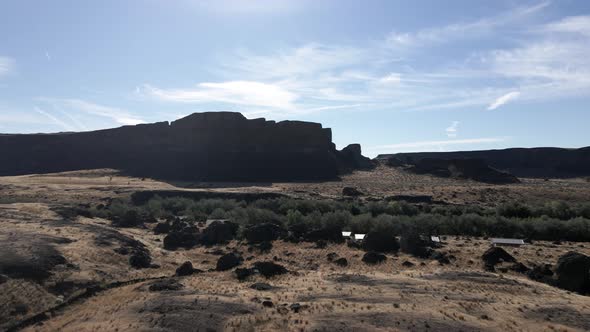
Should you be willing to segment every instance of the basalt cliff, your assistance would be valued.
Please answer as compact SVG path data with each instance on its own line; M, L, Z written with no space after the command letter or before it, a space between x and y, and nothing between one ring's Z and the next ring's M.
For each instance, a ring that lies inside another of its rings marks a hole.
M318 123L295 121L274 122L263 119L246 119L241 113L227 112L208 112L193 114L170 123L164 122L85 132L46 134L22 134L0 135L0 176L104 168L114 168L135 176L204 181L290 181L335 179L340 174L363 168L372 168L371 161L361 155L360 146L355 143L338 152L332 140L331 130Z

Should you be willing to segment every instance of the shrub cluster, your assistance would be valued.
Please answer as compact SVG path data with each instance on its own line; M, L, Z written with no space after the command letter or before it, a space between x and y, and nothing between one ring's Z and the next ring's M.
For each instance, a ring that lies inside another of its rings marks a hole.
M105 207L91 207L88 214L113 220L126 220L131 216L147 216L160 219L171 219L182 215L187 222L197 222L209 219L230 219L241 226L238 234L243 234L243 229L248 226L263 223L273 223L286 228L296 234L303 234L313 229L328 228L339 228L358 233L380 232L391 235L398 235L410 232L425 234L471 236L490 236L547 240L590 241L590 204L569 205L563 202L552 202L538 206L532 206L517 202L510 202L494 208L486 208L475 206L457 206L410 204L405 202L378 201L364 202L358 200L343 201L327 200L311 200L286 198L258 200L250 203L228 199L209 199L193 200L185 198L162 198L156 196L142 206L135 206L126 201L117 200Z

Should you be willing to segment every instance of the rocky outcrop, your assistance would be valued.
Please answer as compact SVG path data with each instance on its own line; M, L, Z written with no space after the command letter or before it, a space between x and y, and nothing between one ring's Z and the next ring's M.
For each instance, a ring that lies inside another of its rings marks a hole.
M19 135L0 135L0 153L7 162L0 163L0 176L57 172L86 169L107 168L119 169L134 176L196 180L243 181L309 180L320 180L336 178L341 170L352 170L367 166L367 158L360 156L360 146L354 145L339 151L335 149L330 128L323 128L319 123L292 121L273 122L262 118L249 120L239 113L229 112L194 113L171 123L163 122L87 132L71 133Z
M354 170L369 170L375 168L375 163L369 158L363 156L362 153L360 144L350 144L344 148L340 151L338 151L334 148L333 148L336 154L340 174L341 173L346 173L350 172Z
M583 294L590 294L590 257L580 253L574 252L568 252L559 258L555 269L555 273L557 277L556 284L558 287Z
M398 164L415 164L424 158L449 159L480 159L490 166L496 169L508 172L519 177L539 177L552 178L586 176L590 176L590 147L586 147L577 149L570 149L547 147L542 148L515 148L498 150L465 151L453 152L430 152L385 154L379 155L376 159L382 162L387 163L393 156Z
M420 174L429 174L441 177L446 177L462 179L468 179L480 182L495 184L500 184L519 183L519 179L508 173L502 172L490 167L481 159L444 159L426 158L418 161L414 166L409 168L410 171Z

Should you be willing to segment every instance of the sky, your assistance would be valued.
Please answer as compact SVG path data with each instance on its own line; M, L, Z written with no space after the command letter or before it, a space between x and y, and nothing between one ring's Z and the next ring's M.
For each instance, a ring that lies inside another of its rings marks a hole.
M237 111L249 118L264 117L271 120L300 120L318 122L332 129L334 142L340 149L350 143L361 143L364 155L414 151L446 151L549 146L574 148L590 145L590 0L475 1L471 0L365 0L214 0L137 0L66 1L0 0L0 133L28 133L90 130L161 121L171 121L198 111Z

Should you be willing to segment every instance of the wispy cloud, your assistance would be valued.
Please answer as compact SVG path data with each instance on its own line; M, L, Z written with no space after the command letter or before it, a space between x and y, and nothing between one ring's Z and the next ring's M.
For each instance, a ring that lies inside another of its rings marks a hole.
M68 131L73 131L76 129L75 128L68 124L51 114L45 111L38 107L34 107L34 110L39 114L47 118L52 122L57 125Z
M14 59L8 57L4 57L0 56L0 76L10 73L14 68L15 63Z
M550 1L544 1L531 6L525 6L513 8L513 9L494 16L482 18L477 20L450 24L443 26L428 28L411 32L398 32L394 31L390 33L386 40L386 45L396 50L418 47L430 46L434 44L445 43L462 39L480 37L484 34L488 34L492 33L497 29L508 25L517 24L524 18L540 11L550 5Z
M71 120L73 112L75 114L84 113L88 115L93 115L110 119L116 123L122 125L134 125L146 122L140 118L123 109L101 105L91 102L79 99L43 98L39 98L38 101L46 102L62 112L68 113L67 117Z
M542 30L546 32L553 32L578 33L583 35L590 36L590 16L571 16L544 26Z
M451 125L445 129L446 133L448 137L456 137L458 133L458 127L460 122L458 121L453 121Z
M190 103L220 102L241 105L271 107L281 109L291 109L294 107L293 102L297 99L297 95L278 85L251 81L229 81L218 83L200 83L195 88L179 89L161 89L147 84L137 89L138 94L150 96L160 100L176 102Z
M512 100L516 99L520 96L520 92L516 91L513 91L501 96L488 106L487 110L494 110Z
M585 33L590 17L581 16L546 22L540 13L550 5L550 1L542 1L530 6L514 7L496 15L409 32L393 32L386 38L352 46L309 43L294 47L286 47L266 53L257 53L241 50L225 58L214 72L221 78L216 82L196 82L195 86L175 88L157 86L149 82L137 89L139 93L162 101L219 105L252 114L294 114L342 109L374 109L390 111L421 111L463 109L492 110L516 99L535 102L578 95L590 95L590 37ZM446 61L427 62L421 58L436 52L442 43L464 42L469 50ZM490 45L503 45L496 49ZM359 107L347 105L364 105Z

